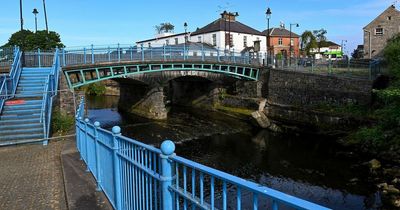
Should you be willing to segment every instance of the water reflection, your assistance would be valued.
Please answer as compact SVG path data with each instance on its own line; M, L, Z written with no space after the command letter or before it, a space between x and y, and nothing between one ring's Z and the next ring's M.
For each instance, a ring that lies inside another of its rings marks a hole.
M184 108L172 108L167 121L151 121L135 116L119 113L117 109L118 97L93 97L88 99L89 117L92 121L100 121L103 127L110 128L115 125L121 125L123 135L157 146L165 139L173 139L177 144L177 154L184 157L247 179L251 180L280 191L335 209L376 209L380 202L380 198L372 184L368 182L367 176L368 172L362 164L363 159L354 155L342 155L347 153L330 139L326 139L322 137L298 135L292 134L278 135L265 130L254 130L246 123L220 114Z

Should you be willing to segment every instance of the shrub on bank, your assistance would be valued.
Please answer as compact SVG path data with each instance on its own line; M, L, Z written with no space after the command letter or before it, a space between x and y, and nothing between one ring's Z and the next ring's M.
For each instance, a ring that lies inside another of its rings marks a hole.
M106 88L104 84L100 83L92 83L88 85L83 87L84 90L86 95L90 95L97 96L104 95L106 91Z
M53 133L56 133L60 135L64 135L68 133L70 131L74 124L74 117L66 114L62 112L59 110L55 110L54 112L53 110L52 121L52 129Z

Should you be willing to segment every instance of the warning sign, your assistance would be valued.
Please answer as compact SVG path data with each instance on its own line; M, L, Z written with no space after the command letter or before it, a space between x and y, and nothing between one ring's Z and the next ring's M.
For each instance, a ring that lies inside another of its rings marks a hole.
M10 100L12 101L7 101L6 100L5 105L11 106L16 105L20 105L25 104L25 100Z

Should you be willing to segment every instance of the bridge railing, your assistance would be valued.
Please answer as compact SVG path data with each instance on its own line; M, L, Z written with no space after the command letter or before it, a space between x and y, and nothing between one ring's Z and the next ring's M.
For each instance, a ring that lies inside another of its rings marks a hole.
M280 192L200 164L178 156L174 153L175 147L174 142L166 141L161 144L161 150L121 135L121 129L117 126L113 127L111 132L101 128L99 122L91 123L84 115L84 99L82 98L76 117L76 138L77 148L81 157L87 166L87 170L92 173L97 182L97 189L103 191L115 209L156 209L164 210L193 209L265 209L270 208L274 210L283 209L315 209L326 210L326 208Z
M67 48L62 50L62 66L77 65L101 63L105 62L146 61L207 61L251 65L262 65L262 60L254 54L247 52L240 52L233 50L221 50L205 44L199 43L186 43L188 44L153 46L145 46L141 45L137 46L122 45L104 46L93 46L78 48Z
M50 50L46 51L39 49L38 49L35 51L24 52L24 66L27 67L40 67L38 68L45 67L52 67L53 64L55 51L54 50Z
M52 106L54 97L57 96L58 90L59 73L61 69L60 62L59 50L57 48L56 50L52 57L53 59L52 65L50 73L46 79L46 80L43 92L43 97L40 122L43 123L44 136L44 140L43 145L47 145L50 133L52 110Z
M4 104L5 100L14 97L14 96L16 92L18 81L19 81L22 69L22 64L21 60L22 54L19 48L15 46L14 50L14 54L13 56L14 58L11 67L10 73L7 75L5 74L1 76L2 78L0 81L0 112L1 114Z

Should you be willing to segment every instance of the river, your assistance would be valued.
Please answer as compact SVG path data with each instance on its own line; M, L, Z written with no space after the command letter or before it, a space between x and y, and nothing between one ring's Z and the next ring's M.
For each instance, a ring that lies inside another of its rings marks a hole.
M261 184L269 187L333 209L343 209L355 210L376 209L380 204L380 197L372 179L370 181L368 168L364 164L368 159L357 155L335 143L335 139L320 136L302 135L294 133L278 134L265 130L256 129L249 123L219 113L183 107L172 107L166 121L152 121L136 116L118 112L118 97L112 96L87 97L89 120L94 121L99 121L103 128L110 129L116 125L122 127L122 134L145 143L158 147L163 140L171 138L177 145L176 154L206 165Z

